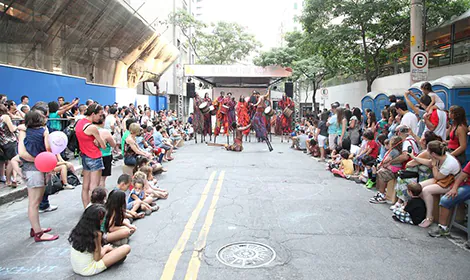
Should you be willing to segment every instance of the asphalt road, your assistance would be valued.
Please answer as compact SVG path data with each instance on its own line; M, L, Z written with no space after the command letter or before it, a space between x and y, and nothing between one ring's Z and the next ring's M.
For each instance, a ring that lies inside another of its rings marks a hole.
M158 202L161 208L158 212L135 223L138 229L129 242L133 251L123 264L109 269L93 279L200 279L205 280L258 279L399 279L412 277L416 279L470 279L470 252L447 239L435 239L428 237L426 230L413 226L399 224L393 221L387 206L370 204L368 200L373 193L354 183L333 177L321 164L300 152L289 149L289 145L274 138L274 152L269 152L265 144L247 143L242 153L227 152L218 147L209 147L203 144L185 146L177 152L175 161L167 164L168 172L159 176L160 186L170 191L168 200ZM26 213L27 199L0 207L0 220L2 231L0 242L0 279L82 279L72 272L69 257L70 251L67 236L81 214L80 189L64 191L51 198L51 202L60 206L55 212L41 214L41 225L54 228L54 232L60 234L60 239L54 242L36 243L29 236L29 224ZM262 268L236 268L224 265L216 257L218 250L227 244L242 241L262 242L275 250L275 256L257 246L249 246L235 252L239 260L232 258L228 262L247 265L258 263L258 257L275 258L272 262ZM121 170L117 166L108 182L108 188L112 188Z

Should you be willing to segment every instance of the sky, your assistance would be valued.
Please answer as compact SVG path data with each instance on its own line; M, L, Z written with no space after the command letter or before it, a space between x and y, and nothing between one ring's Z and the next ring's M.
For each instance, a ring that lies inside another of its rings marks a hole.
M293 5L291 0L203 0L203 15L202 19L209 22L224 21L234 21L246 27L248 31L256 36L257 40L263 44L262 50L269 50L270 48L278 46L280 35L280 28L283 17L285 17L287 5Z

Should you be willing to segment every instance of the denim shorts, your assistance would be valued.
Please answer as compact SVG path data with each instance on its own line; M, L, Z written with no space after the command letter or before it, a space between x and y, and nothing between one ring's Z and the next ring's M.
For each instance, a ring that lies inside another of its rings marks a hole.
M84 171L91 171L91 172L100 170L104 169L104 164L102 158L93 159L83 154L81 154L81 156L83 168Z
M450 209L467 200L470 199L470 185L463 185L465 186L461 186L458 188L458 192L456 197L452 199L443 195L440 200L440 206L444 207L445 208Z

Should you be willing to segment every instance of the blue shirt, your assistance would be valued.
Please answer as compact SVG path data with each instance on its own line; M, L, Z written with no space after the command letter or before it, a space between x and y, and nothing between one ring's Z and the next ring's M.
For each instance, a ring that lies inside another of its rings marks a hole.
M160 132L156 131L153 135L154 141L154 145L157 147L161 147L161 146L163 143L163 136Z
M337 116L335 113L328 121L329 124L328 129L328 134L337 135L338 125L337 120Z
M132 195L136 195L140 200L143 200L145 197L145 191L143 190L142 189L138 195L135 190L132 190L132 191L129 196L128 201L128 203L130 203L134 201L136 199L133 199Z

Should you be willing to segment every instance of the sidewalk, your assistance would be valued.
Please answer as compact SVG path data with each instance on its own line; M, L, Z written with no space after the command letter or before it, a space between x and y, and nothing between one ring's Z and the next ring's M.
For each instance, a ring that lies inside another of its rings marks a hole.
M27 195L27 190L25 185L23 184L17 186L19 187L13 188L7 187L4 183L0 183L0 205L6 204L16 200L19 199L25 198ZM78 158L69 160L74 166L74 167L78 176L80 176L82 168L82 166L79 162Z

